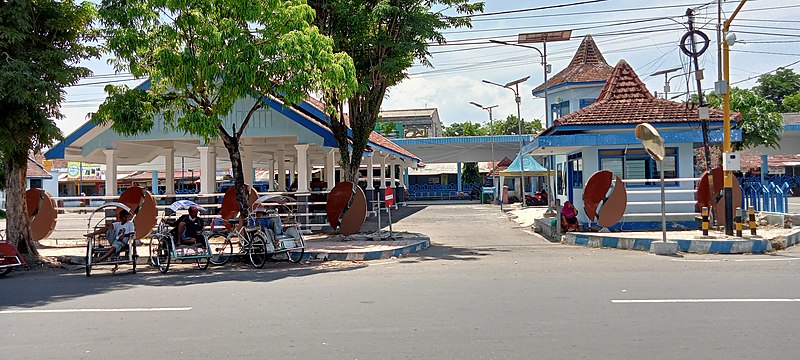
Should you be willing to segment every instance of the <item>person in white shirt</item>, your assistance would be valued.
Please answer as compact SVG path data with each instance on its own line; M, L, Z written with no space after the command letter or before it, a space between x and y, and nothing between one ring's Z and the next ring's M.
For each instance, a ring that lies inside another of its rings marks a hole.
M130 213L125 210L121 210L117 216L117 221L107 224L106 227L85 235L87 237L98 235L106 232L106 238L111 246L106 253L105 253L98 258L93 260L93 263L98 263L105 260L114 254L120 252L124 246L128 244L129 240L135 235L135 228L133 222L129 221L130 217Z

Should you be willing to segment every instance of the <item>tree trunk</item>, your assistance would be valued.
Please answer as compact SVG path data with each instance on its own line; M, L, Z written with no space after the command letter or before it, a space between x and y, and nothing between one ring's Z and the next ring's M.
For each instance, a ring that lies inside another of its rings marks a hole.
M245 191L241 153L239 147L239 140L236 135L231 136L224 132L221 132L221 137L225 146L228 151L233 173L236 198L240 208L240 217L244 219L249 216L249 202L248 204L249 191ZM236 134L236 130L232 133Z
M6 186L6 210L7 214L6 227L6 238L16 245L18 250L29 263L38 262L40 255L31 237L30 230L31 220L28 216L28 213L25 195L26 187L26 175L27 161L18 164L13 155L4 165L7 173Z

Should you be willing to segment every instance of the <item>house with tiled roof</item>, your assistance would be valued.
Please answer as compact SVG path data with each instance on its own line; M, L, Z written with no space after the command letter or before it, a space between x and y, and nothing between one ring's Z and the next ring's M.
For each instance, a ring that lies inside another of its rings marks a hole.
M532 90L533 97L547 97L547 102L550 106L551 115L546 126L551 126L550 119L556 119L568 114L573 111L583 108L593 103L613 71L613 67L608 64L591 36L587 34L582 41L578 49L567 67L549 79L546 84L542 84Z
M640 123L650 123L658 130L665 142L666 156L663 165L667 182L667 213L674 214L668 223L669 228L697 228L697 223L694 219L694 181L679 181L679 178L696 178L694 167L694 150L703 144L703 135L698 110L694 105L655 98L626 61L620 59L594 103L559 118L522 150L527 154L554 156L554 196L560 204L570 200L579 210L579 221L584 225L591 225L583 209L583 190L586 180L596 171L609 170L625 181L628 192L628 205L623 219L616 227L623 230L660 229L660 205L659 180L659 169L635 136L634 129ZM711 109L710 114L708 138L710 143L720 143L723 139L723 112ZM735 129L731 134L733 141L741 141L741 132ZM734 113L733 121L740 117Z

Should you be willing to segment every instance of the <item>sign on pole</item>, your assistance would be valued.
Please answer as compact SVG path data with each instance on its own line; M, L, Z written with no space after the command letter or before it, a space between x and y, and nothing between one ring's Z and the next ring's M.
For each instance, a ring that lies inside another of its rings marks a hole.
M394 202L394 198L393 191L391 187L387 187L385 190L385 204L387 208L393 206Z

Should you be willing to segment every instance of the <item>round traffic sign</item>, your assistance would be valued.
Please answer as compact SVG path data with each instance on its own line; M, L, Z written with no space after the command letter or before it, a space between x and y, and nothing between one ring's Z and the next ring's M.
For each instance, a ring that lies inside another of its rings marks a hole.
M393 191L391 187L387 187L385 190L385 198L384 196L386 206L389 207L393 206L394 202L394 198Z

